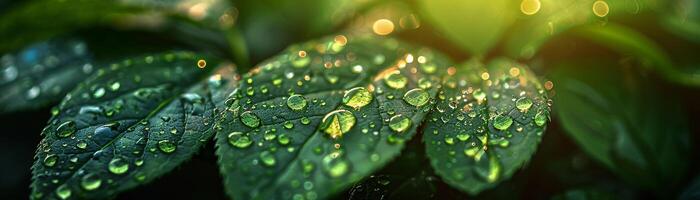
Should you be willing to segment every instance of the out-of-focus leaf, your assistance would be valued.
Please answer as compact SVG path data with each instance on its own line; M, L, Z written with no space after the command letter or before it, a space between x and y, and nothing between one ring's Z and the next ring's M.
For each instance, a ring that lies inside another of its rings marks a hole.
M456 73L445 80L443 88L438 95L438 101L435 108L428 117L428 121L423 135L427 153L433 167L446 183L472 194L476 194L495 185L508 178L525 164L534 153L549 120L550 103L544 89L532 72L525 66L506 59L499 59L489 64L488 69L475 62L464 64Z
M511 24L516 16L517 9L517 2L510 0L491 0L487 1L467 0L419 0L418 3L421 8L422 15L428 20L449 39L453 41L465 50L476 55L481 55L485 54L500 40L503 33Z
M665 17L661 17L660 20L661 25L663 26L672 33L678 36L694 42L696 43L700 43L700 2L693 0L682 0L680 1L675 1L679 4L674 5L676 12Z
M552 200L611 200L620 199L620 198L611 193L607 192L594 188L584 188L580 189L576 189L568 190L562 194L553 197Z
M378 0L336 0L332 1L318 0L298 0L294 1L260 0L251 1L247 0L235 0L233 3L238 11L236 26L241 27L242 33L248 45L253 60L261 60L279 52L287 46L292 43L310 39L331 33L362 9Z
M42 132L44 138L39 144L33 167L32 199L98 199L109 198L123 191L151 181L168 172L192 156L212 135L213 118L215 105L223 103L212 102L212 98L223 100L221 92L209 90L229 86L214 76L207 82L190 87L194 83L209 70L197 68L205 65L205 58L210 69L218 65L216 61L203 56L185 52L177 52L164 54L134 58L112 64L108 68L99 70L85 82L68 94L57 108L52 111L53 116Z
M686 171L689 147L689 131L686 118L675 98L660 91L652 84L631 72L624 72L617 64L604 61L578 62L574 64L562 64L555 66L556 71L551 75L556 88L555 105L556 115L569 136L573 138L587 153L624 179L639 186L655 188L659 191L664 191L677 184Z
M700 86L700 71L685 71L675 66L671 60L661 47L643 35L635 31L620 25L610 23L605 26L586 26L575 29L575 33L580 36L588 39L601 45L612 49L620 53L633 56L643 62L642 66L654 70L667 80L676 83L696 87Z
M92 73L94 69L91 56L84 42L76 39L57 39L34 44L18 52L4 55L0 57L0 68L2 76L0 78L0 91L3 95L0 98L0 112L10 112L29 109L35 109L57 101L82 81L87 76Z
M680 196L679 199L682 200L695 200L700 199L700 177L696 177L691 183Z
M410 139L431 107L430 101L435 95L439 86L439 76L446 67L445 58L428 49L406 46L394 40L380 40L359 36L337 36L292 46L283 53L263 63L242 78L240 90L228 100L229 106L217 124L217 154L227 193L235 199L290 199L295 198L324 199L350 186L383 166L402 151L404 141Z

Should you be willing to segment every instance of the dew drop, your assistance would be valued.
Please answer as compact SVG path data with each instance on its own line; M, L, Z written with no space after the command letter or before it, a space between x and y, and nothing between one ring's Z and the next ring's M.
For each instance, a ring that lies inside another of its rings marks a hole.
M413 106L419 107L424 105L429 101L430 97L430 95L424 90L419 88L415 88L410 90L404 94L403 99L405 102Z
M298 94L294 94L287 98L287 106L291 109L297 111L303 110L307 105L307 101L304 96Z
M45 157L43 161L44 166L49 167L53 167L56 163L58 159L58 156L54 155L55 154L50 154Z
M197 64L198 68L202 69L205 68L207 63L206 62L204 59L199 59L201 60L198 60Z
M329 134L331 138L336 138L340 137L345 133L351 130L351 128L356 124L356 119L354 115L350 112L346 110L335 110L325 115L325 116L322 120L321 125L321 129L323 129L325 133Z
M499 115L495 117L493 125L494 127L495 128L502 131L506 130L512 125L513 121L509 116L503 115Z
M63 184L56 188L55 194L61 199L67 199L71 197L72 192L68 185L64 184Z
M105 92L105 89L101 87L99 88L97 88L93 93L93 97L95 98L99 98L103 96L104 96Z
M129 165L127 161L121 158L113 158L108 164L108 169L111 173L116 174L118 175L123 174L129 170Z
M311 60L306 51L298 51L297 54L294 54L290 56L290 60L293 66L297 67L298 68L307 66L310 62Z
M520 110L525 111L529 109L533 104L532 100L526 97L524 97L522 98L517 100L516 103L516 107Z
M546 123L547 119L546 113L540 112L536 114L534 118L534 121L537 126L542 126Z
M541 4L540 0L523 0L520 6L521 12L527 15L533 15L537 13L540 9L541 8Z
M32 99L37 98L41 91L41 88L38 86L33 86L28 90L26 94L26 98L31 100Z
M609 8L608 3L602 0L598 0L593 3L593 5L592 9L594 14L599 17L604 17L608 15L609 11Z
M274 154L269 152L270 151L262 151L264 152L260 153L259 157L263 164L263 165L268 166L273 166L276 164L276 160Z
M63 138L71 136L76 130L76 126L74 121L66 121L59 125L57 129L56 130L56 136Z
M118 82L113 82L109 87L111 91L116 91L120 88L121 84Z
M260 121L259 117L250 111L246 111L241 114L240 119L243 124L251 128L255 128L259 126L260 125Z
M345 92L345 94L342 100L345 105L358 109L364 106L365 106L371 102L373 98L372 94L365 88L363 87L355 87Z
M386 84L388 86L395 89L399 89L404 88L407 83L407 78L401 74L398 70L397 70L388 74L384 77L384 81Z
M175 151L177 147L174 143L168 140L162 140L158 141L158 147L162 152L167 153L171 153Z
M243 134L245 133L239 132L230 132L228 136L228 142L233 146L239 148L245 148L249 147L252 143L252 140L247 136Z
M411 127L411 120L408 118L402 115L394 115L389 121L389 127L394 131L400 133L406 131L407 129Z
M334 157L330 155L323 157L323 168L324 170L329 176L334 177L338 177L342 176L348 172L349 170L350 164L340 158L334 158Z
M81 179L81 184L82 188L88 191L94 190L100 187L102 182L102 180L97 175L93 173L88 173L90 174L84 175Z
M373 28L374 33L378 35L387 35L393 32L394 30L394 23L391 21L387 19L380 19L376 21L375 21L372 28Z

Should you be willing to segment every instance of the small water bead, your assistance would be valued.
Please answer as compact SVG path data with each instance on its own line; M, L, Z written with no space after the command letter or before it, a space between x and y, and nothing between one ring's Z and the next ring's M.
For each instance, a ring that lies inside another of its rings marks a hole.
M298 94L294 94L287 98L287 106L291 109L296 111L303 110L307 105L307 101L304 96Z
M399 89L404 88L408 81L406 77L401 74L400 71L397 70L385 75L384 80L385 84L390 87L395 89Z
M524 97L522 98L517 100L516 103L516 107L520 110L524 111L529 109L533 104L532 100L526 97Z
M168 140L160 140L162 141L158 141L158 147L162 152L167 153L171 153L175 151L177 147L176 144Z
M476 90L475 92L474 90L473 97L479 102L484 102L482 101L486 100L486 93L485 93L481 90Z
M56 136L63 138L71 136L76 130L76 126L74 121L66 121L59 125L57 129L56 130Z
M321 128L325 133L329 134L331 138L336 138L341 137L345 133L351 130L351 128L356 124L356 119L354 115L350 112L346 110L335 110L325 115L321 123Z
M506 130L512 125L513 121L509 116L503 115L499 115L495 117L493 124L494 128L495 128L502 131Z
M265 166L273 166L276 164L276 160L274 154L269 152L270 151L262 151L264 152L260 153L259 157L262 162Z
M279 144L284 145L289 144L290 140L289 136L288 136L285 134L281 134L277 139L279 143Z
M64 184L62 184L55 190L55 194L61 199L69 199L72 194L72 192L68 185Z
M253 142L250 138L243 133L241 132L230 132L228 136L228 142L233 146L239 148L246 148L250 146Z
M419 88L415 88L415 89L410 90L404 94L403 99L405 102L411 105L418 107L425 105L429 101L430 97L430 95L424 90Z
M116 174L118 175L123 174L129 170L129 166L128 162L124 159L120 158L113 158L108 164L108 169L111 173Z
M372 28L374 33L378 35L387 35L393 32L394 30L394 24L391 20L385 19L380 19L376 21L373 24Z
M537 126L542 126L546 123L547 119L546 113L540 112L536 114L534 118L534 121Z
M104 96L105 92L105 89L101 87L99 88L97 88L93 93L93 97L95 98L99 98L103 96Z
M37 97L38 97L41 92L41 88L38 86L32 86L26 93L26 98L31 100Z
M243 124L251 128L255 128L259 126L260 126L260 120L258 116L256 115L251 111L246 111L241 114L240 119Z
M419 79L418 84L419 87L423 89L428 89L432 87L432 83L428 78L422 77L424 78Z
M402 115L394 115L389 121L389 127L394 131L400 133L405 131L411 127L411 123L412 123L410 119Z
M369 104L373 99L372 95L366 88L362 87L355 87L345 92L345 94L342 100L343 103L348 106L358 109Z
M117 91L121 86L122 85L118 82L113 82L109 87L111 91Z
M350 167L349 163L340 158L337 158L333 156L329 155L328 155L323 158L323 168L324 170L329 176L334 177L338 177L342 176L348 172Z
M81 184L82 188L88 191L94 190L100 187L102 182L102 181L100 178L100 177L93 173L88 173L90 174L84 175L81 179Z
M284 122L283 126L287 129L292 129L294 126L293 122L289 121L285 121L287 122Z
M307 117L302 117L300 121L301 121L302 124L306 125L310 124L311 120Z
M83 141L81 141L77 143L76 146L77 148L81 149L85 149L87 147L87 143Z
M53 167L56 163L59 157L53 154L50 154L46 156L43 161L44 166L49 167Z

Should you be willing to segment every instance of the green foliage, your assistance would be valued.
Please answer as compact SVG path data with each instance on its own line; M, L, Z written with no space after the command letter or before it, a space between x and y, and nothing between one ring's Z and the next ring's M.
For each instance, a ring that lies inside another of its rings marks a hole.
M641 79L632 72L622 70L616 64L599 62L579 62L575 64L560 64L552 76L553 80L558 83L555 110L558 118L569 135L588 153L612 171L633 184L650 188L657 188L662 191L678 184L687 168L686 161L689 157L689 133L688 124L676 99L666 96L651 83Z
M0 83L0 93L4 94L0 98L0 112L10 112L28 109L35 109L58 101L71 89L80 83L86 75L89 75L98 67L93 65L91 56L84 41L73 39L57 39L55 40L34 44L16 53L3 55L0 59L0 64L3 68L3 77Z
M522 65L506 59L500 59L490 63L487 70L480 63L472 62L467 63L452 76L445 80L444 86L438 97L438 102L435 109L438 112L431 112L422 138L426 145L427 153L436 172L449 184L472 194L476 194L510 177L513 173L527 162L534 153L544 131L546 122L549 121L549 101L542 86L532 72Z
M439 87L439 76L446 68L445 58L429 50L403 45L394 40L386 41L360 37L350 37L347 43L329 38L292 46L283 53L261 64L259 68L242 77L241 88L227 101L231 103L217 125L217 153L228 195L234 198L253 199L327 198L370 174L399 154L405 141L410 139L431 107L428 101L435 96ZM425 63L419 63L414 56L425 56Z
M423 15L433 22L434 26L464 50L477 55L484 55L496 44L503 34L504 31L513 23L515 16L515 11L509 11L505 8L513 8L517 7L516 1L506 0L474 1L450 0L419 0Z
M192 156L212 135L213 118L215 102L211 100L212 93L208 84L204 83L190 87L204 71L192 66L197 65L198 60L206 57L184 52L176 52L128 59L99 70L84 83L68 94L57 108L52 111L53 117L42 133L44 138L39 145L33 169L32 198L40 199L47 198L107 198L125 190L150 181L172 169ZM216 65L211 59L209 65Z

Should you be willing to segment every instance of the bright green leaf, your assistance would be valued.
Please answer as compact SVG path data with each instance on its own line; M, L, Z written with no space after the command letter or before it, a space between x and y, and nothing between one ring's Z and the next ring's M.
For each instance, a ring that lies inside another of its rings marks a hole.
M347 36L347 40L328 38L292 46L279 55L261 64L249 74L243 76L238 94L228 100L229 106L217 126L217 153L227 193L235 199L289 199L293 198L324 199L348 187L383 166L400 152L404 142L414 135L423 118L432 106L430 102L439 87L439 75L447 67L444 58L427 49L405 46L394 40L377 40L360 36Z
M490 62L488 69L475 62L467 63L453 75L445 80L443 88L438 95L438 101L434 110L430 113L423 135L427 153L436 172L447 183L471 194L476 194L508 178L525 164L534 153L549 120L550 104L545 91L534 74L523 65L504 59Z
M0 112L10 112L29 109L35 109L58 101L67 93L94 71L98 66L93 65L91 55L83 41L75 39L56 39L54 40L34 44L18 52L4 55L0 57L0 69L2 73L0 80L0 91L3 95L0 98Z
M503 33L511 24L516 16L518 7L515 1L509 0L491 0L487 1L465 0L419 0L418 2L422 9L422 13L424 17L431 21L433 25L447 37L458 45L464 50L477 55L484 55L500 40Z
M126 190L151 181L169 171L191 157L212 135L214 106L221 103L212 102L211 97L223 100L221 92L209 90L230 85L213 76L210 80L192 87L188 86L196 82L207 70L198 68L203 66L212 68L218 65L217 61L205 59L208 57L185 52L176 52L128 59L99 70L85 82L68 94L58 108L52 111L53 116L42 133L44 137L38 147L36 160L33 166L32 199L85 199L108 198ZM203 60L209 61L205 66Z
M655 85L633 73L624 71L615 63L597 61L595 62L579 62L575 64L562 64L554 66L556 70L552 77L556 89L555 110L558 118L567 134L579 144L581 148L606 167L631 183L642 186L658 188L659 192L675 185L686 171L689 147L688 125L685 116L676 100L658 89Z

